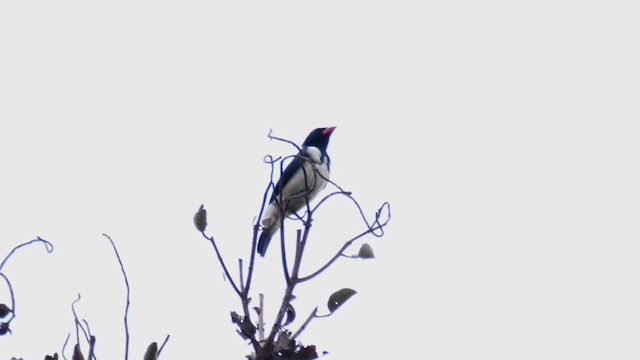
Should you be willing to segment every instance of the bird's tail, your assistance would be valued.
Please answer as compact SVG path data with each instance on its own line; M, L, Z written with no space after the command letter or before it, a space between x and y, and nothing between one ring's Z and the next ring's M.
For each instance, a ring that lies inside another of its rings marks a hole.
M257 249L258 253L263 257L265 256L267 248L270 242L272 237L275 233L276 232L278 227L276 226L270 226L272 227L268 227L264 228L261 234L258 242Z
M263 218L261 222L263 229L258 242L257 250L260 255L264 257L266 252L266 250L273 235L276 233L280 226L280 218L277 206L273 203L268 206L266 210Z

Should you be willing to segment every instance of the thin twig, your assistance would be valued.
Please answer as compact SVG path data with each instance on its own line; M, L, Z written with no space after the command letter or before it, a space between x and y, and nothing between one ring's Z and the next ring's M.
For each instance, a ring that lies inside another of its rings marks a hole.
M239 274L240 288L242 293L244 293L245 289L243 274L243 262L242 258L240 258L238 259L239 265Z
M76 328L76 336L77 346L80 346L79 335L79 330L81 330L84 336L85 341L87 341L89 345L89 357L88 355L87 360L96 359L94 352L95 340L95 336L92 335L87 321L84 318L81 322L75 310L75 305L82 299L79 293L77 299L72 302L72 312L74 316L74 321Z
M0 273L0 277L2 277L6 282L9 290L11 301L11 309L10 307L11 313L11 318L5 322L9 323L10 322L15 318L15 298L13 289L11 283L6 275L4 275L1 271Z
M253 231L251 251L250 259L247 277L245 288L244 290L245 296L248 296L249 290L251 284L253 271L254 271L255 256L256 252L257 241L259 230L259 224L255 224L253 227Z
M301 326L290 338L290 340L294 340L305 330L307 326L314 317L315 319L317 312L318 308L316 307L311 313Z
M370 225L368 229L352 238L352 239L346 242L339 250L326 264L316 271L309 275L298 279L300 283L310 280L324 271L339 258L340 258L345 250L354 242L360 238L368 234L375 234L375 230L380 230L387 225L391 217L390 212L390 206L388 202L384 202L376 214L375 221L372 223L376 225ZM388 215L384 222L380 222L380 217L381 213L386 207Z
M89 345L89 349L87 358L90 360L93 358L95 359L94 353L94 349L96 340L96 337L92 335L90 336Z
M272 137L273 130L272 132L271 128L268 134L269 139L274 140L276 140L290 144L296 148L298 152L302 149L297 145L297 144L292 141L285 139L273 136Z
M90 356L88 356L88 360L91 360L92 357L95 360L97 359L97 355L96 357L94 350L95 344L95 337L91 332L89 324L87 320L83 319L82 321L86 329L89 336L89 341L91 346L90 349ZM91 339L93 339L93 344L91 344Z
M284 220L285 220L284 216L280 216L280 228L279 232L281 245L281 258L284 277L286 283L290 282L290 277L287 260L285 241L285 231Z
M78 319L77 314L75 310L75 304L80 301L82 295L78 294L76 299L72 302L72 312L74 316L74 322L76 329L76 344L78 344L80 343L79 338L79 333L78 329L80 324Z
M63 344L63 346L61 352L63 359L67 360L66 356L65 355L65 350L71 335L69 332Z
M203 237L208 240L212 245L213 246L219 261L222 267L226 277L228 278L231 285L238 296L242 297L240 289L238 288L230 274L222 257L213 236L207 236L203 231L202 233Z
M264 296L261 292L259 295L259 306L258 327L258 341L263 341L264 339Z
M157 358L159 358L162 351L164 347L167 343L170 337L169 333L165 338L161 346L160 347L157 352Z
M48 241L39 237L37 237L37 238L21 244L14 247L9 253L3 260L0 264L0 272L7 261L17 250L21 248L29 245L35 242L42 242L45 246L47 253L52 253L54 249L53 245Z
M124 316L125 338L125 360L128 360L129 348L129 344L130 338L128 322L128 314L130 303L130 288L127 275L122 261L116 246L113 240L107 234L103 234L110 242L112 246L120 266L124 279L126 287L126 304Z

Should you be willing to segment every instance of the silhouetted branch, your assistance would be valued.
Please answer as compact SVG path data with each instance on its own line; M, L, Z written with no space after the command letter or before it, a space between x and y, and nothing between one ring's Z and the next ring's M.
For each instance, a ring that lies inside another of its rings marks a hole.
M112 246L120 266L124 279L126 287L126 304L124 316L125 338L125 360L128 360L130 338L128 322L128 314L130 303L130 288L127 275L122 261L116 246L113 240L107 234L103 234L109 241Z

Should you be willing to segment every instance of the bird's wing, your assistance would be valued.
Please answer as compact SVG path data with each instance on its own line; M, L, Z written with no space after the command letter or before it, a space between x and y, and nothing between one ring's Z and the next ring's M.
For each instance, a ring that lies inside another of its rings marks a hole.
M301 169L301 161L299 157L301 155L299 153L298 156L294 157L289 163L285 169L283 170L279 180L275 185L270 202L276 200L281 193L281 189L285 187L286 185L291 179L296 172Z
M281 189L283 189L293 177L301 168L302 165L305 160L301 158L305 156L304 151L293 158L292 159L282 173L279 181L275 185L274 190L271 197L270 202L272 202L277 199L281 194Z

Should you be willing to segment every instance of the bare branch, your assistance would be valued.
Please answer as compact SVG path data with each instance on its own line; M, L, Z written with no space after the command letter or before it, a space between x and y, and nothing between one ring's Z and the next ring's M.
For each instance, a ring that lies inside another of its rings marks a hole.
M128 360L129 346L130 338L128 322L128 314L130 303L130 288L127 275L122 261L116 246L114 242L107 234L103 234L110 242L112 246L120 266L124 279L126 287L126 304L124 316L125 338L125 360Z

